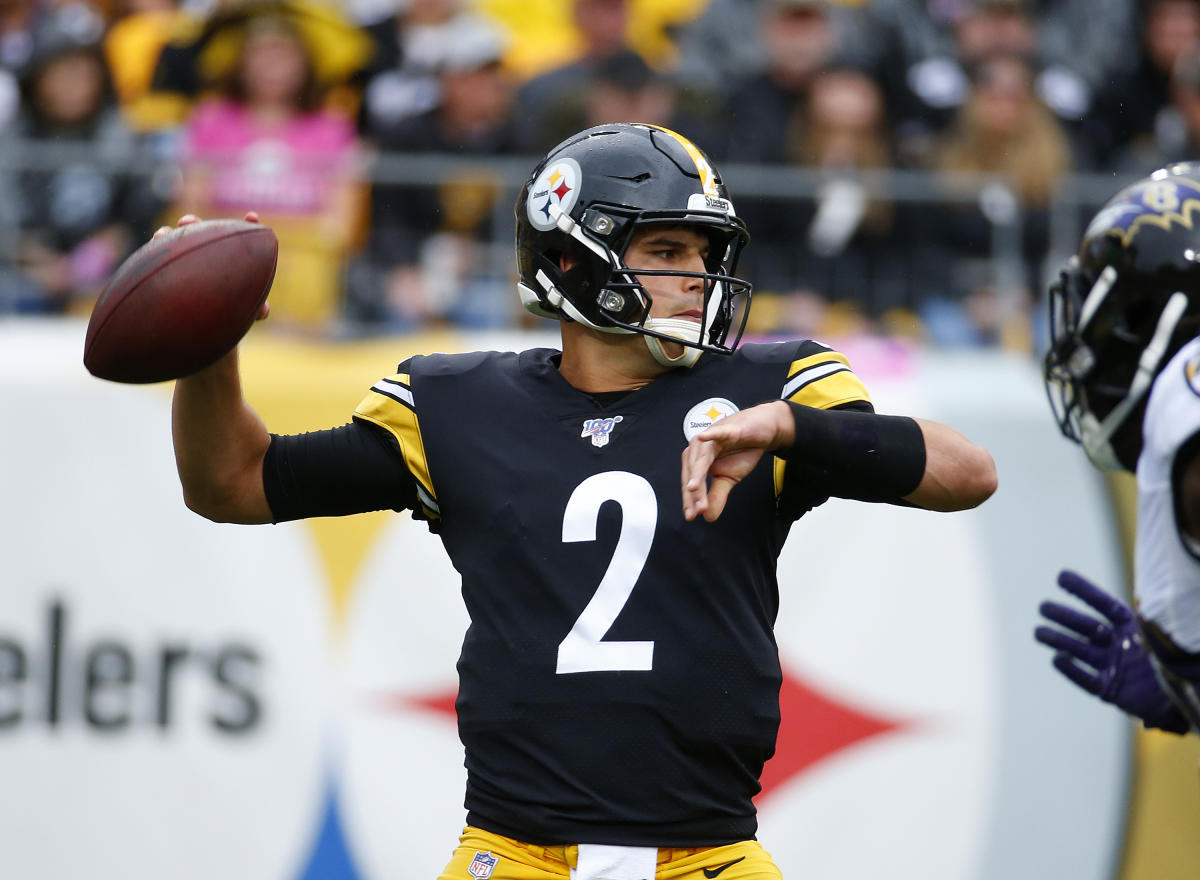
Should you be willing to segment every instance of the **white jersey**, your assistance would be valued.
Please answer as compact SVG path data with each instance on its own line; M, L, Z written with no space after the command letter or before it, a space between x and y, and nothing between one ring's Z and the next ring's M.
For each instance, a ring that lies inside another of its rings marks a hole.
M1200 337L1185 344L1156 378L1150 394L1143 425L1143 449L1137 464L1138 524L1135 561L1135 592L1141 617L1153 623L1179 647L1190 653L1200 652L1200 542L1182 533L1177 522L1171 474L1176 454L1184 443L1200 431Z

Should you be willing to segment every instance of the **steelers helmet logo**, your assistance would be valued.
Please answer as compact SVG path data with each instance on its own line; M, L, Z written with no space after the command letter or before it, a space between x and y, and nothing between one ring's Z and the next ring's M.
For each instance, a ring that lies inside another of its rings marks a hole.
M716 422L725 417L739 412L739 408L727 399L721 398L709 398L693 406L686 414L683 423L683 431L688 441L709 428Z
M578 199L582 174L578 162L571 158L564 157L548 165L537 178L531 188L526 204L527 215L532 225L543 232L555 227L558 215L569 212Z

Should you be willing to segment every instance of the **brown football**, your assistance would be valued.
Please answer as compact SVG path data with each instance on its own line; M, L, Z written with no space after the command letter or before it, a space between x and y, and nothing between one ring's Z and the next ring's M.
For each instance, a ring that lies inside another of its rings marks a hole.
M152 240L128 257L112 276L93 309L85 337L84 364L93 375L122 383L148 383L180 378L205 368L235 347L254 322L273 282L279 245L271 228L242 220L217 219L182 226Z

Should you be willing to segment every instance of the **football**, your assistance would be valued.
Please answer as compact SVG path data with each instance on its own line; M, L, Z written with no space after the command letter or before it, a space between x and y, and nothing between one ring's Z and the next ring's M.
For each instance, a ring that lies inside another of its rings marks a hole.
M125 260L111 278L95 304L87 329L84 347L84 365L96 377L124 383L148 383L180 378L205 368L233 349L253 324L274 279L279 242L270 227L241 220L217 219L180 226L148 242Z

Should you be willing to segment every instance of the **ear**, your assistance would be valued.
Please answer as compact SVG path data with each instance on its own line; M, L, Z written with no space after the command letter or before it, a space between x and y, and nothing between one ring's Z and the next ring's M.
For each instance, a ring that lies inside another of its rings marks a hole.
M566 272L578 265L578 261L569 256L564 251L559 258L559 267L561 271Z

